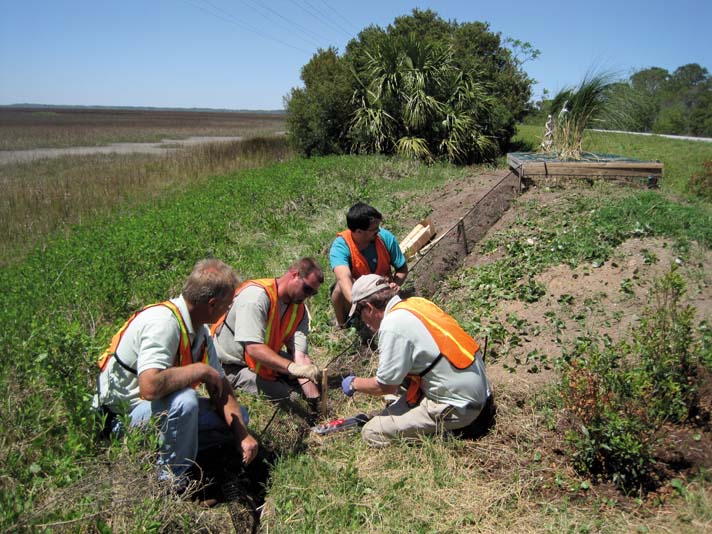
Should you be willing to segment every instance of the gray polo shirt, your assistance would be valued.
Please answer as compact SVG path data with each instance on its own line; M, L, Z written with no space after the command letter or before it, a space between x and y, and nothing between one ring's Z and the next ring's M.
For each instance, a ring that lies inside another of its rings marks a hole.
M142 312L130 323L123 336L116 351L122 362L141 373L149 369L167 369L174 366L180 343L180 326L173 312L165 306L155 306ZM112 357L99 377L99 403L108 407L116 413L126 413L134 408L141 400L139 392L138 376L126 370ZM181 296L171 300L178 308L185 322L191 344L194 362L202 360L201 348L205 340L208 354L208 364L224 376L208 328L203 324L194 329L184 298Z
M423 323L414 314L402 309L392 311L393 306L401 300L397 295L388 302L379 331L379 363L376 374L378 382L385 385L400 385L408 374L417 374L425 370L440 353L439 349L434 339ZM421 387L428 398L438 403L448 404L457 408L483 406L490 393L490 385L486 374L483 360L478 352L476 359L468 368L462 370L454 368L444 356L422 379Z
M219 334L215 338L218 357L222 363L230 364L245 365L244 352L244 343L266 343L265 337L270 301L268 294L261 286L252 285L243 289L234 300ZM305 313L294 334L285 344L289 353L293 355L297 351L308 354L309 312L305 309ZM279 312L281 318L288 306L279 301Z

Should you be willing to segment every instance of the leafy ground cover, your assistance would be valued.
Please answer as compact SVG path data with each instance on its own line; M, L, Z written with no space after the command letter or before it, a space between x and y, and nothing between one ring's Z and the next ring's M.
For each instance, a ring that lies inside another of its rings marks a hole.
M710 464L709 394L703 374L697 384L699 421L690 416L684 425L657 424L650 454L661 468L659 484L650 491L619 492L610 476L585 471L575 460L575 429L562 402L561 377L568 363L583 359L582 340L610 339L609 347L629 337L655 296L648 291L675 265L687 291L679 303L695 307L687 331L702 369L711 365L709 319L712 306L710 206L704 203L680 201L675 191L651 192L598 184L594 187L573 184L566 190L532 189L490 231L460 271L453 274L437 293L437 301L478 337L489 336L488 366L498 401L498 423L490 434L474 442L441 435L380 450L368 449L356 434L320 438L304 435L294 417L280 413L261 437L277 448L278 458L268 484L261 525L270 532L452 532L538 532L703 531L712 524ZM143 456L142 435L108 445L94 441L88 402L95 375L95 358L129 312L174 293L196 260L209 254L226 260L245 278L280 273L292 259L309 253L326 266L328 247L349 206L358 199L375 204L386 216L386 226L402 237L419 218L457 210L457 200L434 205L435 192L446 184L456 190L470 187L480 169L433 166L374 157L332 157L288 162L226 174L128 210L104 216L48 239L20 262L0 271L0 281L7 290L0 314L0 340L8 353L0 366L0 414L4 427L0 450L0 500L4 530L39 528L90 531L232 530L225 507L208 512L164 497L150 483L152 462ZM314 329L312 355L323 364L345 349L339 367L370 375L377 361L371 350L348 350L352 337L332 331L327 294L324 290L310 302ZM346 401L334 386L329 397L332 414L343 415L380 409L381 401L360 396ZM274 409L258 399L243 397L253 416L251 425L258 434L267 426Z

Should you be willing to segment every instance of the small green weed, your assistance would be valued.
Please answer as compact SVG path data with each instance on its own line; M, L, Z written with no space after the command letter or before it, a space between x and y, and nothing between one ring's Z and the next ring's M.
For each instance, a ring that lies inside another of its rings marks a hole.
M687 185L687 188L690 193L698 197L712 202L712 160L708 160L703 163L701 172L692 175Z

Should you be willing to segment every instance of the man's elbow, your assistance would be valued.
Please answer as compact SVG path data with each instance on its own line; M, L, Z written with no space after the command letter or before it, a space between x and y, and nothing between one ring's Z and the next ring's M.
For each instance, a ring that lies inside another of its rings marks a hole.
M142 399L149 401L157 400L161 398L158 378L157 373L151 373L151 377L146 377L142 375L139 375L139 392Z
M139 387L140 397L145 400L150 401L158 400L160 397L157 388L150 386L145 387Z

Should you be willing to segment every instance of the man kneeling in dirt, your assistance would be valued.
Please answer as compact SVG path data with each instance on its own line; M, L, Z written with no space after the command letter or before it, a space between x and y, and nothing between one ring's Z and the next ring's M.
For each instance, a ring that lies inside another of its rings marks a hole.
M321 372L311 361L308 355L309 314L303 301L316 294L324 278L320 266L311 258L302 258L289 267L282 277L250 280L241 285L236 292L228 312L213 326L212 331L220 360L233 387L254 394L261 393L273 400L287 400L295 388L301 386L304 395L313 407L317 405L319 396L318 381Z
M387 277L391 280L394 289L399 289L404 283L408 273L406 260L394 235L387 230L379 228L383 218L380 212L373 207L359 201L348 210L346 218L348 228L337 235L330 248L330 262L337 281L331 288L331 299L338 327L345 327L347 314L352 302L352 284L361 276L368 274L376 274Z
M146 307L132 316L112 340L110 345L100 359L99 391L95 401L109 416L114 431L120 430L121 424L116 415L129 415L131 427L144 424L154 415L158 418L161 436L159 460L159 479L171 482L175 491L182 492L189 484L188 469L193 465L199 450L234 441L244 463L249 464L257 454L258 444L246 428L243 414L221 367L206 325L214 322L226 311L238 281L236 273L220 260L210 259L198 262L184 285L180 297ZM201 383L205 384L211 399L199 397L195 389Z
M476 341L465 332L454 319L428 300L416 297L401 300L387 279L373 274L360 277L353 285L351 315L357 314L372 331L378 333L379 362L375 378L362 378L351 375L342 380L342 390L348 396L361 392L373 395L395 394L405 379L409 380L406 392L379 415L372 418L363 428L363 438L372 446L384 446L394 439L435 433L444 430L462 429L482 422L480 415L490 416L493 408L492 395L481 352Z

